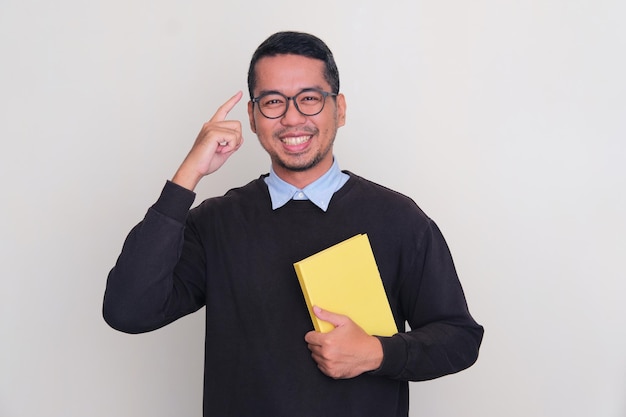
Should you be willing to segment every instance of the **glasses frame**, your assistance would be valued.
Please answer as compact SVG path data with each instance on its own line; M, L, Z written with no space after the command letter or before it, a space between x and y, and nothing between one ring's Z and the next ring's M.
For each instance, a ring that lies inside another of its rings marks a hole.
M258 104L261 99L269 95L280 95L286 100L286 104L284 112L277 116L271 117L267 116L262 110L260 104L258 107L260 112L265 118L270 119L275 119L282 118L286 114L289 109L289 102L293 100L294 106L299 113L305 116L313 116L317 115L322 112L325 106L325 101L328 96L333 97L338 96L338 93L334 93L315 88L308 88L300 91L295 95L290 97L286 95L276 91L272 91L264 93L256 97L251 97L251 102L254 104ZM323 97L322 105L319 111L315 113L311 114L307 114L302 111L299 107L297 103L296 98L300 95L307 92L315 92L320 93Z

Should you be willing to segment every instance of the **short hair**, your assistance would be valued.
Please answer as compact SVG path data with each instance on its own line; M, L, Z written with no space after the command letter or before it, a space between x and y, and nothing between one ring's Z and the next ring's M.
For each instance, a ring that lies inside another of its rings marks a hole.
M252 56L248 72L248 88L251 99L256 85L256 64L261 58L287 54L298 55L323 61L325 65L324 77L329 84L333 93L338 93L340 84L338 69L331 51L323 41L314 35L300 32L288 31L284 31L273 34L262 43L261 43Z

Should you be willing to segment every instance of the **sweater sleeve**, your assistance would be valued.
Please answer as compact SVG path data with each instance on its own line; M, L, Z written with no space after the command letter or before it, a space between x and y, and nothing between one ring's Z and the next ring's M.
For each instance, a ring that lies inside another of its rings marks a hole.
M484 329L472 318L447 245L440 231L434 222L429 221L428 227L417 239L414 245L407 245L411 253L404 257L408 259L399 293L400 309L410 327L409 331L399 333L390 337L378 337L383 347L384 359L379 369L372 374L400 380L416 381L432 379L460 371L472 365L477 359Z
M195 276L181 277L176 270L179 263L185 239L185 223L189 209L194 201L195 193L168 181L164 187L158 200L147 212L143 220L131 230L125 241L120 255L108 276L103 305L103 317L110 326L118 330L129 333L147 332L163 326L202 307L204 301L202 283L203 279L198 272Z

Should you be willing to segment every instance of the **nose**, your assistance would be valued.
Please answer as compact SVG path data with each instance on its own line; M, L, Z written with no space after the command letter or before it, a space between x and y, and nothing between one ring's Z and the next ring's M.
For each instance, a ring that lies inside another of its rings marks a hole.
M305 122L306 118L296 107L294 98L290 98L288 102L287 101L288 105L286 113L282 116L281 120L281 124L288 126L298 125Z

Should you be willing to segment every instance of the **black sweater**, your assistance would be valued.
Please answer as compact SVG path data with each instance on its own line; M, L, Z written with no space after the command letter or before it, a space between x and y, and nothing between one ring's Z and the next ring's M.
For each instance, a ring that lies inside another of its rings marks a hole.
M351 178L333 197L326 213L308 201L292 201L272 211L268 189L262 177L221 197L211 198L190 211L195 194L170 182L166 184L159 199L148 211L143 221L130 232L115 266L109 274L104 301L104 318L113 328L130 333L150 332L206 305L206 338L204 416L360 416L408 416L408 381L425 380L460 371L473 364L477 357L484 329L471 318L447 245L437 226L407 197L347 172ZM359 233L368 234L399 331L393 337L380 337L385 359L378 370L347 380L334 380L322 374L312 359L303 336L313 328L292 263Z

